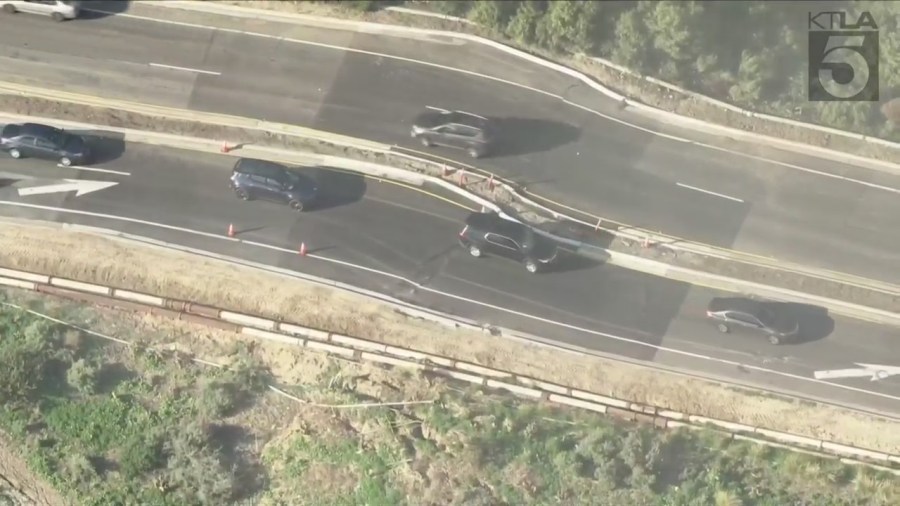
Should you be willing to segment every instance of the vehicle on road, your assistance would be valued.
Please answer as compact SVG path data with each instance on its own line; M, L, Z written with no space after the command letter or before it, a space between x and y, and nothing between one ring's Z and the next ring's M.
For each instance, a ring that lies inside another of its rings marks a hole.
M474 257L481 257L487 254L494 254L523 263L528 272L537 273L555 261L559 254L559 247L554 241L537 233L529 226L505 219L492 212L473 212L465 219L465 226L459 234L460 244Z
M428 147L435 145L465 150L472 158L479 158L488 154L496 140L495 126L490 119L467 112L436 109L432 109L415 117L411 131L411 136L420 140L423 146Z
M249 158L241 158L235 164L230 181L231 188L240 199L245 200L259 199L288 205L292 209L296 211L303 211L308 209L315 203L318 192L318 185L314 178L304 174L295 168L269 161Z
M12 14L19 12L44 15L52 17L52 19L58 22L77 18L81 9L81 1L75 0L0 0L0 7L5 13Z
M707 315L716 325L720 332L725 333L740 329L765 335L772 344L781 344L797 336L799 329L799 323L795 317L783 309L779 304L738 297L716 297L710 301L707 311Z
M26 157L54 160L65 166L86 163L90 157L90 152L85 138L48 125L32 123L6 124L0 133L0 150L8 152L15 159Z

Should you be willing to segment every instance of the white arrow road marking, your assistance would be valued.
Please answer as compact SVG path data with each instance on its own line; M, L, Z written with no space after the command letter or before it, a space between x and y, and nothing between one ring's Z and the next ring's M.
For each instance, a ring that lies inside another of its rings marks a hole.
M98 181L65 179L66 183L60 183L48 185L23 188L19 188L18 192L20 196L25 196L63 192L76 191L76 196L80 196L89 193L101 190L119 184L118 182Z
M860 377L870 377L870 381L876 381L896 375L900 375L900 366L891 366L872 364L856 363L860 368L815 371L813 376L817 379L830 379Z
M84 171L88 171L121 175L130 176L131 173L120 171L113 170L79 166L74 165L67 167L61 164L57 164L57 167L78 170Z

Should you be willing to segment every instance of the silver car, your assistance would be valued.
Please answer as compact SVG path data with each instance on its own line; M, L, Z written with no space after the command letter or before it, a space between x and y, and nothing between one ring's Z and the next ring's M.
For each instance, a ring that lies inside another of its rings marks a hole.
M12 14L20 12L45 15L50 16L56 21L61 21L73 19L78 17L81 5L81 1L75 0L0 0L0 7L5 13Z

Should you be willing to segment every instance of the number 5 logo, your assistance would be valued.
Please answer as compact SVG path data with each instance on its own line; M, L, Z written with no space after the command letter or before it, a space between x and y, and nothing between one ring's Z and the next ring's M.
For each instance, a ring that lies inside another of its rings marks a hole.
M868 62L861 51L864 47L865 37L860 35L852 36L829 36L818 73L819 81L827 93L836 98L848 99L857 95L864 91L869 81L870 74ZM834 79L834 71L848 67L853 76L851 82L839 83Z
M878 31L846 31L810 31L809 57L810 101L878 101Z

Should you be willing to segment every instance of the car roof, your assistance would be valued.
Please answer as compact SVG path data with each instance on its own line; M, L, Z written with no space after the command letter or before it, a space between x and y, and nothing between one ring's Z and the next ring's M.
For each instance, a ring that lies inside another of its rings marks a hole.
M462 111L450 111L431 108L430 110L420 115L419 120L427 126L431 127L449 124L459 124L479 129L483 129L489 126L490 122L489 119L475 114Z
M461 111L454 111L449 114L452 122L481 129L487 127L489 122L488 119L474 114Z
M500 217L497 213L491 212L474 212L469 214L465 221L467 226L487 232L492 232L508 236L514 238L521 238L528 230L526 226Z
M33 123L23 123L19 133L21 135L39 135L44 136L57 134L62 131L58 128L43 124Z
M240 158L236 163L234 167L234 171L242 173L246 173L260 175L264 176L273 175L289 168L282 164L265 160L250 158Z
M733 311L737 311L753 315L758 315L764 312L764 307L761 302L746 298L736 297L716 297L711 300L709 304L708 310L712 312Z

